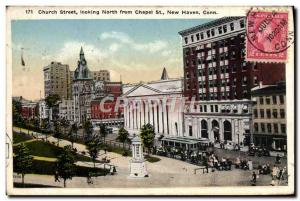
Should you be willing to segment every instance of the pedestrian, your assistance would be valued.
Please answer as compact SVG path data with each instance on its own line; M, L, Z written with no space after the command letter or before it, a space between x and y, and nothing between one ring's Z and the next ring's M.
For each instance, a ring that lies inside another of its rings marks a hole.
M277 174L278 169L276 165L274 165L272 169L272 180L276 180L277 178L277 176L278 172Z
M253 171L252 176L252 186L256 186L257 176L255 172L256 171Z
M277 154L276 159L276 164L280 164L281 163L281 159L279 155L280 154Z
M93 184L93 183L90 172L89 172L87 176L87 183L89 184Z
M55 182L60 182L58 172L56 169L55 173L54 177L55 175Z

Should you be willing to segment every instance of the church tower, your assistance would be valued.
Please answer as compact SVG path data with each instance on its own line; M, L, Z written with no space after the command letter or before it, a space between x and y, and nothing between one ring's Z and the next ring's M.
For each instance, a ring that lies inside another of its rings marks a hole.
M74 121L79 124L82 123L91 118L91 113L90 104L92 99L94 95L94 83L92 77L88 68L84 53L82 46L81 48L79 58L76 70L74 72L73 83L72 88L72 92L74 103Z
M79 55L80 60L78 60L78 64L76 69L74 73L74 80L91 79L92 79L90 72L87 66L87 64L84 53L82 46L80 52L80 57Z
M161 80L168 80L169 79L165 66L164 68L161 76Z

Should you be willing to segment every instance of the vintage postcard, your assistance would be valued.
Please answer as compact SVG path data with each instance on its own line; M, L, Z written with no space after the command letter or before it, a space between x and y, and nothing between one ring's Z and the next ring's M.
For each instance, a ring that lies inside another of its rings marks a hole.
M167 7L163 6L151 7L73 7L7 6L6 46L7 67L6 127L7 169L6 174L8 195L100 195L295 195L294 131L295 106L294 99L294 20L293 7L222 6L216 7Z

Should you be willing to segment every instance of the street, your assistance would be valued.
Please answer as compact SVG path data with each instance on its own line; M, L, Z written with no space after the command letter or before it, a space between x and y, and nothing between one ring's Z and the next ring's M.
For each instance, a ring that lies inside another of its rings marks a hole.
M67 180L67 187L161 187L166 186L170 187L215 186L246 186L251 185L250 179L253 171L236 169L234 168L230 171L216 171L203 174L202 171L198 171L195 175L194 170L200 166L198 166L179 160L158 156L161 160L155 163L146 162L147 168L150 175L149 178L141 179L133 179L128 177L130 172L129 167L131 157L124 157L117 153L109 152L108 154L111 160L110 165L115 165L117 170L117 174L93 178L93 184L88 185L85 177L75 177L71 180ZM63 187L63 182L54 182L54 177L46 175L37 175L31 174L25 176L25 183L39 184ZM260 175L257 181L257 185L270 185L271 181L271 175ZM225 154L229 157L235 157L239 152L217 149L217 154L221 155ZM87 152L85 145L74 143L74 147L80 152L84 151ZM275 159L272 157L262 157L260 158L256 157L257 161L264 162L267 160L271 163ZM61 147L72 144L69 141L61 140L60 145ZM47 138L51 142L57 142L56 138L51 136ZM34 134L40 138L44 137L44 135L39 133ZM101 155L105 153L101 149L98 159L100 160ZM20 182L20 178L16 177L13 182ZM19 128L14 128L14 131L19 131ZM281 185L286 185L286 183L282 181ZM91 166L92 164L85 163L85 165Z

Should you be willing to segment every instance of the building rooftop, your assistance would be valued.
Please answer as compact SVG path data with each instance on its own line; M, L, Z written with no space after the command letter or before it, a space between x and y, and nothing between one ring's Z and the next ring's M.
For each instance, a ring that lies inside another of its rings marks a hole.
M189 33L203 30L208 29L212 27L214 27L228 22L242 18L246 18L241 16L237 16L235 17L224 17L219 19L213 20L209 22L203 24L190 28L181 31L178 33L182 36Z

